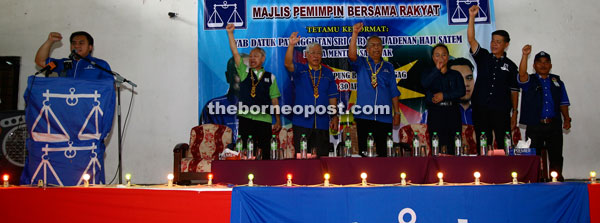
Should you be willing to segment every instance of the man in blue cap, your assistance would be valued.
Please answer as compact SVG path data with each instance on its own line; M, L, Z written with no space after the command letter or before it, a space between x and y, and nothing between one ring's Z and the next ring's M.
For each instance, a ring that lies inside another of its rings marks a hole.
M534 74L527 74L527 63L528 57L531 52L531 45L525 45L522 50L522 57L519 69L519 86L522 90L522 98L520 123L526 125L526 137L531 139L531 148L536 148L537 155L541 155L541 150L546 149L548 153L550 170L559 173L559 180L564 180L562 173L563 159L562 152L563 142L562 129L569 130L571 126L571 119L569 113L569 107L570 103L565 86L558 75L550 74L552 66L550 54L542 51L535 55L533 66L535 70Z

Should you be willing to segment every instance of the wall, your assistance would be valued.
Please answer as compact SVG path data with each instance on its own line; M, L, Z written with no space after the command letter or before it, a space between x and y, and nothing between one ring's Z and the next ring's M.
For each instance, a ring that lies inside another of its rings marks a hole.
M123 157L123 170L133 174L135 183L162 183L167 173L172 171L172 150L174 145L188 140L190 128L198 124L197 79L197 8L202 2L187 0L133 0L123 1L113 0L97 1L87 0L31 1L5 0L0 3L0 56L22 56L20 91L21 96L26 86L26 77L36 71L33 60L38 47L45 41L49 32L56 31L63 34L62 46L55 49L51 55L55 57L68 56L68 37L72 31L85 30L91 33L95 39L94 56L107 60L115 71L138 84L132 106L130 121L125 129ZM600 95L594 88L600 82L593 76L597 61L592 57L594 52L599 49L599 43L592 38L599 32L595 27L598 23L598 16L592 14L598 11L599 2L584 0L566 2L534 0L529 1L507 0L495 0L497 28L508 30L513 38L507 55L518 63L522 46L526 43L532 44L535 52L543 49L552 55L554 67L553 72L561 75L567 86L572 105L573 129L565 135L565 168L564 173L567 178L585 178L590 169L600 170L600 151L594 147L600 143L600 139L592 136L599 121L596 102ZM107 182L111 180L117 167L117 140L116 121L105 158ZM131 95L130 89L122 89L122 110L125 117ZM170 20L166 14L171 11L179 13L177 18ZM24 108L22 97L18 107ZM207 50L220 49L216 47Z

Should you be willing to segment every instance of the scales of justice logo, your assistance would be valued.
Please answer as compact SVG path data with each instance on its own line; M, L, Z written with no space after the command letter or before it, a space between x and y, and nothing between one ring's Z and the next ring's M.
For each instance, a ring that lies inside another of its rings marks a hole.
M204 26L205 30L210 30L223 29L229 24L233 24L238 29L245 29L247 24L246 21L246 0L231 0L227 1L215 0L204 0Z
M490 23L490 17L489 0L448 0L447 3L448 25L463 25L468 23L469 14L468 12L470 7L475 5L479 6L479 11L475 18L475 23Z

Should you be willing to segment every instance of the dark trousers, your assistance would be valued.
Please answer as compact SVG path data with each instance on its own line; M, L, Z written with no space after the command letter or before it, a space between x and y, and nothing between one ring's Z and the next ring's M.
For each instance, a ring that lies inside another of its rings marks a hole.
M361 155L367 151L367 143L368 133L372 133L375 141L376 152L379 157L387 157L386 142L388 133L392 132L393 128L392 123L387 123L370 120L354 118L356 124L358 139L359 155Z
M488 142L488 146L493 146L493 142L492 132L495 134L497 146L498 149L504 149L504 144L502 141L506 132L509 131L510 133L510 113L507 111L500 111L484 108L477 106L473 106L473 122L476 135L477 151L481 156L480 141L481 132L485 132Z
M433 138L433 132L437 132L439 139L440 152L442 152L442 147L446 147L446 154L455 155L455 145L453 142L456 132L462 132L462 123L460 110L458 104L451 106L428 106L428 115L427 120L428 130L430 138Z
M270 159L270 150L269 145L270 139L272 135L272 130L271 123L257 121L242 117L238 116L238 121L239 125L238 127L238 131L242 138L244 145L246 149L248 136L252 135L254 143L255 154L257 154L260 148L262 159L266 160Z
M295 125L293 125L293 143L295 148L295 152L298 153L300 152L300 141L302 134L305 134L308 144L307 152L310 153L315 149L317 154L320 157L329 155L329 150L330 146L329 141L329 134L328 130L324 130L313 128L306 128Z
M549 171L556 171L562 180L563 155L562 157L563 144L562 124L559 120L551 123L545 124L532 125L528 125L526 129L526 137L531 138L531 148L536 148L536 155L541 156L542 149L546 149L548 154L549 166Z

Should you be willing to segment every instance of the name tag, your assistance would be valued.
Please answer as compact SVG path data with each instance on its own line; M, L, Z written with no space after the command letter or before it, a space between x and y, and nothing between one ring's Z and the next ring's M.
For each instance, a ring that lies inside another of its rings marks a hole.
M509 155L512 156L532 155L536 155L536 149L534 148L513 148L509 149Z

